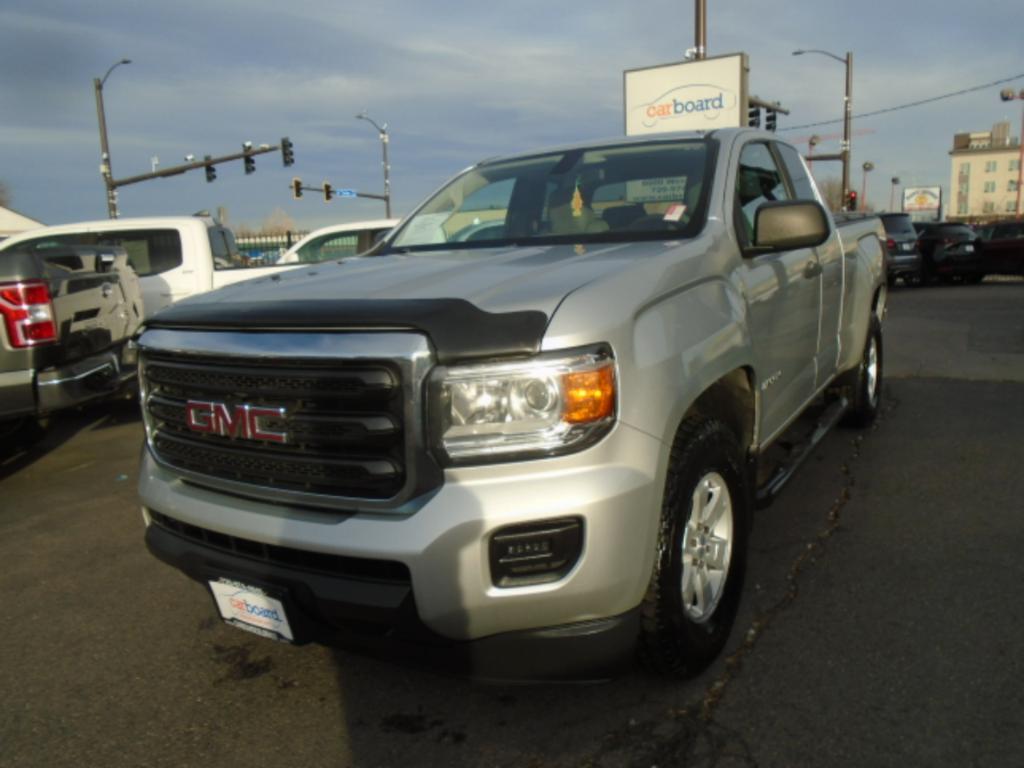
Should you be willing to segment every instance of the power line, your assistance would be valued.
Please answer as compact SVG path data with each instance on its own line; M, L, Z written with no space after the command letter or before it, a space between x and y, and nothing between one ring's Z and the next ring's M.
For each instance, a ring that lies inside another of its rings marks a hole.
M989 88L1019 79L1024 78L1024 73L998 80L992 82L921 100L864 113L853 115L853 119L865 118L918 106ZM779 132L836 124L843 122L842 118L780 128Z

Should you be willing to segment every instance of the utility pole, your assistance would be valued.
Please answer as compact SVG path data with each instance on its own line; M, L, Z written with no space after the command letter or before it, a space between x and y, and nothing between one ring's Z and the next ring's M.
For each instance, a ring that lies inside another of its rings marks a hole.
M105 187L109 219L116 219L118 215L116 187L113 182L103 96L103 87L107 79L115 68L123 64L130 64L132 60L122 59L111 66L103 77L93 79L100 139L101 155L100 173Z
M705 59L707 55L707 36L706 13L706 0L695 0L695 37L694 60L700 60Z

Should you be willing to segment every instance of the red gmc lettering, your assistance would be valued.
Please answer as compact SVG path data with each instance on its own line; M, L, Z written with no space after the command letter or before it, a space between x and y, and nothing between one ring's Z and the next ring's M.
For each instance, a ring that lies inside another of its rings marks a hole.
M261 420L265 418L284 418L286 409L245 405L237 405L231 408L226 403L188 400L186 404L186 420L188 428L195 432L225 436L233 439L238 438L279 443L287 443L287 433L270 431L264 428Z

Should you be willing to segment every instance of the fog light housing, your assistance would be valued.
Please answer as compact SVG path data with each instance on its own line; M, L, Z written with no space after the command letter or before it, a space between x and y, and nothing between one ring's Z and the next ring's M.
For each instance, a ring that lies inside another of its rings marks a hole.
M526 586L547 583L559 580L569 573L578 561L582 551L583 535L582 519L577 518L561 519L506 527L498 530L491 538L489 548L491 578L494 585L502 588Z

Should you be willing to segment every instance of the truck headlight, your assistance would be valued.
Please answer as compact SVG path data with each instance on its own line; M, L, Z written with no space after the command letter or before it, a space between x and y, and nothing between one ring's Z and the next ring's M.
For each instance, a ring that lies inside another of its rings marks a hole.
M614 361L606 348L597 348L544 355L525 361L456 366L436 369L433 379L433 388L438 406L434 426L444 452L454 463L471 463L553 455L582 449L606 434L614 424L616 409L616 377Z

